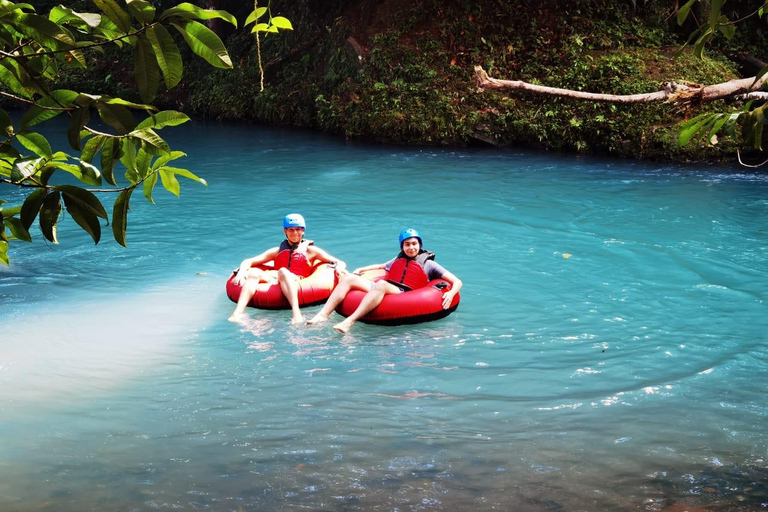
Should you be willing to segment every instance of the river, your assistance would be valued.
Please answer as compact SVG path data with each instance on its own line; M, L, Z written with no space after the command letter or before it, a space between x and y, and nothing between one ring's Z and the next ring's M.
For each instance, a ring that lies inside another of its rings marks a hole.
M126 249L113 242L109 226L97 246L65 216L56 247L36 233L32 244L12 243L11 266L0 271L0 511L282 511L295 510L392 511L601 511L764 510L768 505L768 309L768 176L733 166L675 165L516 151L370 146L308 133L240 126L195 124L165 135L189 156L180 164L207 179L209 187L185 181L180 199L158 189L153 206L137 193L131 202ZM226 321L234 306L224 294L224 282L239 262L281 242L281 218L292 211L305 215L308 238L353 268L390 259L397 251L397 235L405 226L418 229L440 263L464 281L459 309L442 321L390 328L360 324L343 336L327 325L291 326L289 312L249 310L243 324ZM18 201L17 192L1 189L0 197Z

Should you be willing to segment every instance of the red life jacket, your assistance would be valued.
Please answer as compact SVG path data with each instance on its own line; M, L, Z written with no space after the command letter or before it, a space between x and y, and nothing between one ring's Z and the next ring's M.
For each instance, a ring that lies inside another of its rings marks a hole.
M402 251L392 264L386 277L387 281L407 287L409 289L417 289L427 286L429 281L427 273L424 269L424 265L427 260L434 260L435 254L422 249L420 253L413 259L406 257Z
M307 252L309 245L313 245L314 241L302 239L296 247L292 247L288 240L284 240L280 245L278 254L274 260L276 269L285 268L294 274L303 277L307 277L311 274L312 269Z

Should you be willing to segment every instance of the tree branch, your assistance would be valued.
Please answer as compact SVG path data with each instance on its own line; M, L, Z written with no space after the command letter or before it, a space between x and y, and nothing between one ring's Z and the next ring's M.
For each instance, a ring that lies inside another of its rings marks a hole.
M733 80L723 83L706 86L688 83L668 82L662 83L660 90L655 92L629 95L618 95L586 92L536 85L521 81L503 80L491 78L481 66L475 66L474 81L480 90L491 89L509 89L522 90L547 95L565 97L581 100L616 103L646 103L658 101L666 101L672 103L682 103L705 102L747 94L754 94L768 79L768 75L763 76L759 81L755 77Z

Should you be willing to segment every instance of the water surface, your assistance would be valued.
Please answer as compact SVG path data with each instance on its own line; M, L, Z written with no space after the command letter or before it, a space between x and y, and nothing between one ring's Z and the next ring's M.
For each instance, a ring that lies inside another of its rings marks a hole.
M375 510L476 511L680 510L691 505L716 510L764 510L768 505L768 454L765 389L768 378L767 251L768 178L731 167L661 165L513 151L414 149L350 144L309 134L243 127L197 125L178 129L170 139L189 154L185 165L208 180L209 188L184 182L180 200L158 190L151 206L138 195L132 199L126 250L107 238L97 247L65 217L60 228L60 244L13 244L11 268L0 268L0 507L15 511L152 510ZM296 211L306 216L307 237L354 268L394 257L399 230L415 226L442 264L465 281L460 308L445 320L413 326L383 327L359 324L344 337L324 326L291 326L288 312L250 310L243 325L226 322L234 306L224 295L224 282L238 262L280 242L282 215Z

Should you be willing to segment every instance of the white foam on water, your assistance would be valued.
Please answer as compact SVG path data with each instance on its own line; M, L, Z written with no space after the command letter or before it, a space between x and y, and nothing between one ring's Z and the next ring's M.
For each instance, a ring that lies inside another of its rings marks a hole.
M0 409L6 417L10 411L69 400L86 398L113 388L139 376L154 366L184 356L184 349L217 313L212 303L220 298L220 290L205 278L185 283L175 283L117 297L96 298L69 303L62 301L37 303L2 321L2 340L0 344Z

